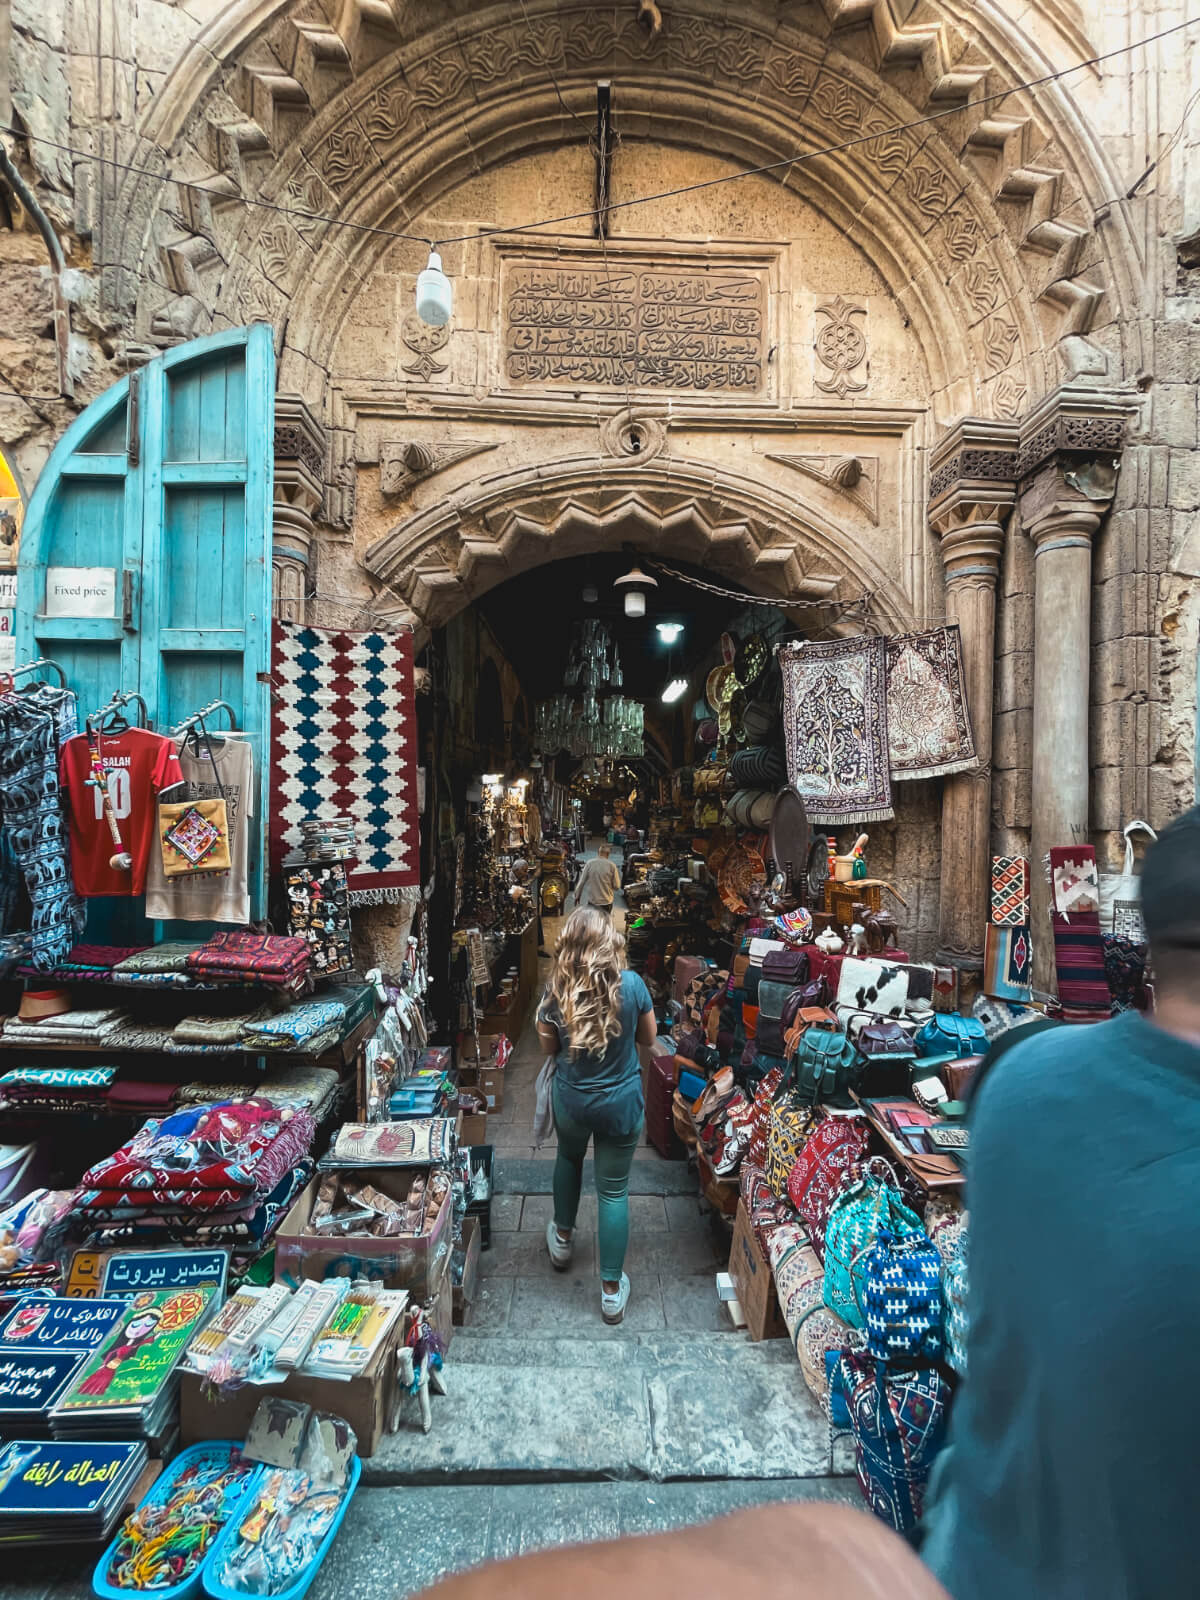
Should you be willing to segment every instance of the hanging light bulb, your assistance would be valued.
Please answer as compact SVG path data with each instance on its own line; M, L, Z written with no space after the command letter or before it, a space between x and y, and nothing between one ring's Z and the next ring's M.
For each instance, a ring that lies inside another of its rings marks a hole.
M444 326L450 321L453 307L452 285L443 270L440 254L431 248L427 265L418 275L416 285L416 308L419 318L427 324L436 327Z
M587 583L582 591L582 599L585 604L592 605L598 603L599 596L597 588L595 584Z
M614 581L614 587L623 590L624 598L624 616L631 618L640 618L646 614L646 591L657 587L657 580L641 571L635 559L633 567L625 574Z

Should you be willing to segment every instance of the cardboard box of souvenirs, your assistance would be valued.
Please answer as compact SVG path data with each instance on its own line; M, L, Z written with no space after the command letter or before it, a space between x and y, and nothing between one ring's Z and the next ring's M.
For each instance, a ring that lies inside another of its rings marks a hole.
M463 1223L461 1252L464 1258L461 1282L454 1282L451 1274L452 1289L453 1321L456 1326L463 1325L470 1306L475 1298L478 1283L481 1248L480 1224L476 1217L468 1214Z
M772 1272L761 1250L744 1204L739 1200L736 1216L728 1271L734 1282L751 1340L756 1341L789 1336L780 1306Z
M320 1281L329 1276L364 1277L385 1287L408 1289L415 1299L423 1301L436 1290L449 1259L451 1245L452 1193L446 1191L435 1223L428 1233L383 1236L319 1234L309 1230L309 1222L324 1173L313 1179L292 1206L276 1234L275 1280L294 1287L306 1277ZM416 1176L429 1174L428 1167L400 1168L355 1168L352 1175L392 1199L404 1200Z
M396 1354L402 1325L398 1323L394 1335L382 1346L364 1372L347 1380L293 1373L280 1385L273 1386L269 1391L251 1383L225 1393L209 1388L204 1376L184 1370L180 1375L180 1423L182 1444L188 1445L205 1440L244 1439L261 1398L269 1392L342 1417L355 1430L360 1457L372 1456L388 1429L396 1390Z
M457 1139L461 1146L473 1146L488 1142L487 1122L488 1112L472 1113L460 1112L458 1122Z
M488 1114L493 1114L503 1109L505 1069L494 1064L477 1065L473 1063L464 1063L459 1072L460 1087L477 1089L487 1100ZM477 1141L463 1140L467 1143L487 1142L483 1140Z

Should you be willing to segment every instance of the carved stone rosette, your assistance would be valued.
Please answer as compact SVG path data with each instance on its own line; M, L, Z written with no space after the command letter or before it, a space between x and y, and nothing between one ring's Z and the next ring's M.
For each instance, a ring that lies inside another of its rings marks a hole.
M306 599L311 583L315 551L314 513L321 504L325 489L326 433L302 399L295 395L277 394L275 402L272 576L272 616L287 622L303 622L306 618Z

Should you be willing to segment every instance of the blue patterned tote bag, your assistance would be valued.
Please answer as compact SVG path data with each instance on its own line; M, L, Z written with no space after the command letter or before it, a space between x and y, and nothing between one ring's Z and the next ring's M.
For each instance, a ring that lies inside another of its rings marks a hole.
M924 1231L899 1238L884 1226L862 1256L863 1286L862 1312L865 1320L868 1352L874 1359L898 1365L935 1362L943 1356L942 1259Z
M825 1232L824 1304L854 1328L863 1329L865 1322L861 1306L865 1278L862 1258L885 1228L897 1239L914 1234L926 1237L920 1219L902 1200L892 1170L886 1161L876 1158L866 1165L859 1179L842 1190L830 1207Z
M839 1386L845 1398L855 1442L856 1474L865 1502L878 1517L900 1533L908 1532L921 1518L930 1470L945 1437L950 1386L934 1367L896 1373L866 1355L847 1352L841 1356L838 1369Z

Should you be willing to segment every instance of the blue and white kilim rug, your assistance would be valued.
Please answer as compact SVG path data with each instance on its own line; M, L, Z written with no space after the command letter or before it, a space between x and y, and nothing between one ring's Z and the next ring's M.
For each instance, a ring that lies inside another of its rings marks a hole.
M353 632L275 622L273 640L274 698L270 835L272 864L277 870L286 851L302 846L301 822L350 815L356 827L358 858L347 865L350 904L376 904L407 899L419 885L420 830L416 778L416 731L411 634Z

